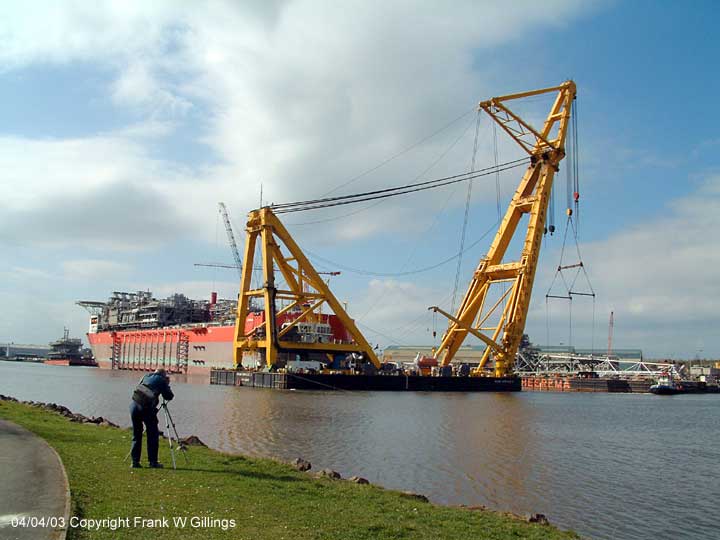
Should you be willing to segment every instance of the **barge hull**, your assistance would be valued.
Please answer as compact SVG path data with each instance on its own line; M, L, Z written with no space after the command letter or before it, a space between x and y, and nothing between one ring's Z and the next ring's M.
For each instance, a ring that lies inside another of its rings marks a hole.
M211 370L210 383L214 384L290 390L345 390L378 391L428 391L451 392L521 392L521 382L519 377L438 377L407 375L362 375L340 374L301 374L233 371L234 370Z

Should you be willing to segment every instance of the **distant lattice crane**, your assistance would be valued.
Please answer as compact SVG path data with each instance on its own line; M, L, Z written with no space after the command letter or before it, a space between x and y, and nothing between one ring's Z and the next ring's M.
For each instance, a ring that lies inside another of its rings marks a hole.
M239 276L242 280L242 263L237 246L231 224L225 204L222 202L218 202L219 210L223 218L227 234L233 257L234 258Z
M609 319L608 336L608 343L607 354L609 358L613 353L613 342L614 320L614 312L611 310Z

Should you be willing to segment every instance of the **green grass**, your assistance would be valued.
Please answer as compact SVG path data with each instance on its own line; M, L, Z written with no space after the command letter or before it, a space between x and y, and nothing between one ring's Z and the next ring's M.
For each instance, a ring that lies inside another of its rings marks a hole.
M57 450L63 461L69 478L72 500L71 515L99 519L113 517L205 516L236 520L236 527L227 531L217 528L179 528L155 529L127 528L95 531L69 530L69 540L97 539L126 539L225 538L258 540L269 539L442 539L554 539L577 538L575 533L560 531L552 527L533 524L496 512L437 506L380 487L314 478L278 461L224 454L210 449L193 446L189 451L190 463L186 465L180 456L177 470L130 469L123 460L129 449L131 435L128 430L74 423L56 413L13 402L0 402L0 417L21 425L42 437ZM171 462L166 443L162 438L160 460L169 466Z

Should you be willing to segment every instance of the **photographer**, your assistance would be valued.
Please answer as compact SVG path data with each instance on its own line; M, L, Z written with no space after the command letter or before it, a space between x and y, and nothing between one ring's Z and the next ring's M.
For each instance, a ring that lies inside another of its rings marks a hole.
M158 369L153 373L144 376L133 392L130 412L133 428L133 434L131 451L132 463L132 468L142 468L140 463L142 446L143 423L147 433L147 448L149 468L163 468L162 464L158 462L159 433L157 414L160 395L167 401L172 400L174 396L169 384L169 377L164 369Z

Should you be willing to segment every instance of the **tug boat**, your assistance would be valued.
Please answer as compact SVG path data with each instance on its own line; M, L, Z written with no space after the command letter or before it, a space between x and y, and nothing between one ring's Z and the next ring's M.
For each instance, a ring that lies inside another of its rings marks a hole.
M650 387L650 392L657 395L674 395L682 392L682 388L674 379L670 372L663 372L658 378L657 383Z

